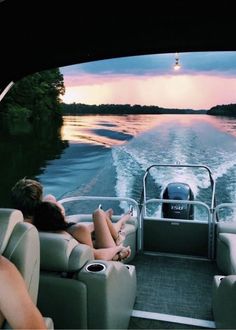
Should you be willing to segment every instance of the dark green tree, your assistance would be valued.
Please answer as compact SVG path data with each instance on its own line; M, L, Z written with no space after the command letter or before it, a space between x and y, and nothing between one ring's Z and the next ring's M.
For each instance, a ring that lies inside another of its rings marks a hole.
M223 105L218 105L213 107L209 110L208 110L207 114L209 115L224 116L229 116L236 117L236 104L225 104Z
M58 68L53 70L42 71L26 77L15 83L11 89L2 101L0 111L12 120L17 119L34 121L37 120L46 120L50 119L61 118L62 114L62 109L60 97L65 93L64 79Z

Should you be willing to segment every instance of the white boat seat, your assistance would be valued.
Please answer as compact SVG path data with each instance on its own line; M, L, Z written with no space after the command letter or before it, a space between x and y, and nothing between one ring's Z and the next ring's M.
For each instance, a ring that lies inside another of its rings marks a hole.
M231 233L236 234L236 222L234 221L230 222L218 222L217 225L217 231L218 235L220 233Z
M109 329L114 328L127 329L136 295L136 276L135 267L130 265L126 265L120 262L93 260L93 255L92 250L89 246L79 243L70 235L66 233L53 233L39 232L41 257L38 306L44 315L47 315L53 319L55 328L72 329L92 329L96 328Z
M82 268L88 260L93 260L93 252L91 248L86 245L78 243L70 234L66 233L39 232L40 242L40 252L41 258L40 262L41 266L41 270L45 271L64 272L74 272Z
M39 241L38 232L36 228L32 225L23 221L23 216L21 212L17 210L11 209L0 209L0 224L1 228L0 233L0 247L2 255L3 255L12 262L14 263L22 275L24 279L30 295L36 304L37 299L39 278L39 265L40 261L39 248Z
M216 259L218 268L221 270L223 274L228 275L236 274L236 234L226 233L219 233L217 240L217 250Z
M218 222L217 225L216 256L216 260L218 268L222 271L223 274L228 275L236 274L236 222Z
M214 276L213 287L213 296L212 303L214 319L216 324L216 329L236 329L236 319L235 315L236 307L236 275L230 275L228 276Z
M1 208L0 211L0 250L1 254L11 261L17 268L20 272L26 284L29 293L35 305L37 304L39 281L40 252L39 245L39 237L37 229L32 225L24 221L22 213L18 210L13 209ZM45 321L47 329L54 329L54 324L52 319L46 316ZM3 327L5 329L11 329L7 321L5 321Z

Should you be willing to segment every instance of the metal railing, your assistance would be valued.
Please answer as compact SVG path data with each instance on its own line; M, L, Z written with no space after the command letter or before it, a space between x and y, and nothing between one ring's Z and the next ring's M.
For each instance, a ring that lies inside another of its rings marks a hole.
M216 204L215 197L215 182L213 178L212 173L210 168L204 165L190 164L153 164L147 168L145 173L143 177L143 184L142 199L141 204L146 202L147 198L146 183L147 177L149 173L152 168L165 167L165 168L169 167L174 168L191 168L196 169L196 168L200 169L201 168L206 170L209 176L209 180L210 180L212 194L211 197L211 213L213 213L214 208Z

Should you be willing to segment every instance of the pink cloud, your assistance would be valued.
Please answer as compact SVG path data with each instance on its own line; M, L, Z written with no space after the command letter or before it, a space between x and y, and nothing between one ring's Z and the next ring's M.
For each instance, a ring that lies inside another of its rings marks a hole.
M154 75L139 76L131 75L94 75L83 74L76 76L65 76L64 79L66 88L66 92L63 101L67 103L73 103L71 102L90 104L125 104L156 105L161 107L170 108L208 109L218 104L236 103L236 78L212 75L181 75L183 74L162 76Z

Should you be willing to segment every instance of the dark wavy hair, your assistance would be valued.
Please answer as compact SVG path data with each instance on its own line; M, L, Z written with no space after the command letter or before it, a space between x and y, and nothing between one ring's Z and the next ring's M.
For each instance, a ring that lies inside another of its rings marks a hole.
M62 213L60 208L55 204L51 202L46 201L42 201L41 203L36 206L34 214L34 222L33 222L36 228L41 231L52 231L63 230L67 229L68 225L63 214Z

